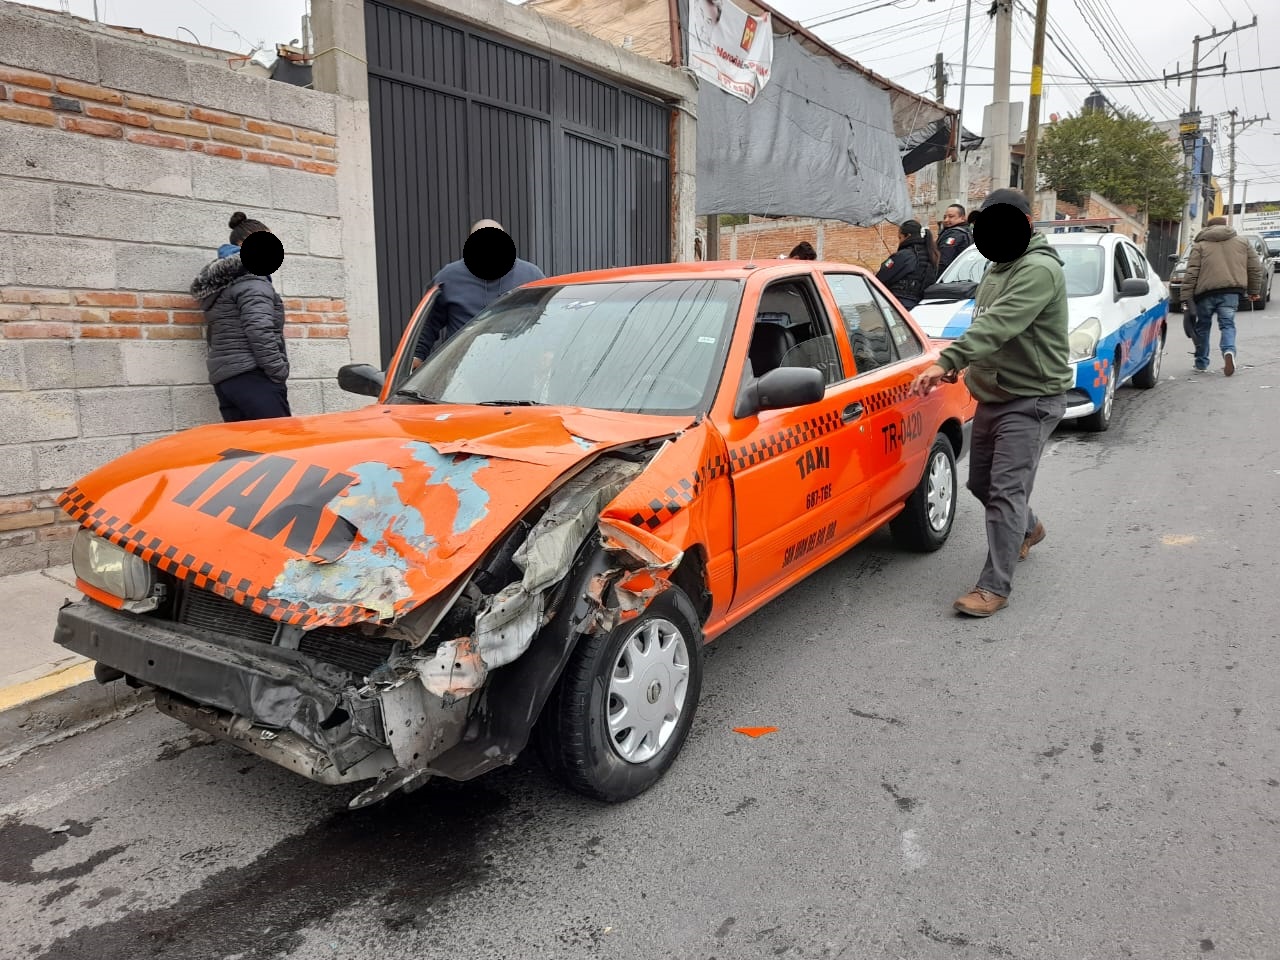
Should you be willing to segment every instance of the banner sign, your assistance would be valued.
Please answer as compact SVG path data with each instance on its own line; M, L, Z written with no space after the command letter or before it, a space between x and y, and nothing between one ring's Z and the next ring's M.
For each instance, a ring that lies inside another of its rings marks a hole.
M748 103L752 103L769 80L774 47L771 18L768 12L759 17L751 16L728 0L690 0L688 42L690 68L700 77Z

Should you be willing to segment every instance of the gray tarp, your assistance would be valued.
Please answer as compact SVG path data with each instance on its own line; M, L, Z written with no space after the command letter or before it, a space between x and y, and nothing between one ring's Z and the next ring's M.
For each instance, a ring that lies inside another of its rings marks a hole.
M698 81L696 214L754 213L829 218L864 226L907 219L912 212L888 93L853 70L839 68L829 57L811 53L793 36L775 36L772 76L757 99L750 105L706 81Z

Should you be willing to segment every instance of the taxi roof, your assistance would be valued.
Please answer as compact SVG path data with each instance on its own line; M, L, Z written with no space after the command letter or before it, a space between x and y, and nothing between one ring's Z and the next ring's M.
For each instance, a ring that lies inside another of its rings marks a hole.
M526 284L526 288L533 288L568 284L686 279L720 279L743 280L757 273L785 276L824 270L852 271L868 273L863 267L853 264L828 261L812 261L788 259L759 258L754 260L733 260L662 263L628 267L601 269L553 276Z

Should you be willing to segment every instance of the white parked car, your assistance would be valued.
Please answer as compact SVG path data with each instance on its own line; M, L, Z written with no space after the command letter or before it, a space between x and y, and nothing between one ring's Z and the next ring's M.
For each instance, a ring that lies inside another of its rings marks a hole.
M1088 431L1105 431L1111 422L1116 389L1131 381L1139 388L1153 388L1159 379L1163 349L1167 335L1168 291L1141 251L1130 240L1116 233L1081 232L1048 234L1048 240L1063 260L1069 302L1071 360L1076 372L1075 386L1068 392L1067 420L1079 420ZM992 264L973 246L958 256L910 313L928 335L936 339L956 339L966 330L972 319L974 289Z

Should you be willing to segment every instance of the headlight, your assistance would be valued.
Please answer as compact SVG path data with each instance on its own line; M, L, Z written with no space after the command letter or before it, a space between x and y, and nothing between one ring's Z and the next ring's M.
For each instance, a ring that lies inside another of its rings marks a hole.
M145 561L86 529L80 529L74 539L72 551L72 564L76 575L88 584L112 596L125 601L143 601L151 595L155 581L153 570Z
M1091 317L1072 330L1069 337L1069 344L1070 350L1069 361L1074 363L1093 358L1102 335L1102 331L1099 319L1095 317Z

